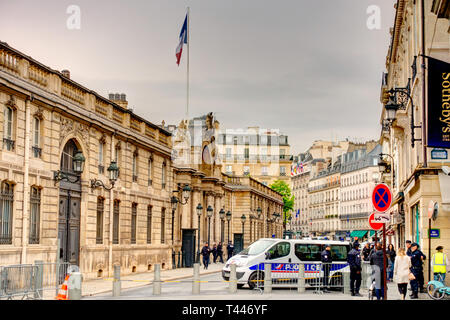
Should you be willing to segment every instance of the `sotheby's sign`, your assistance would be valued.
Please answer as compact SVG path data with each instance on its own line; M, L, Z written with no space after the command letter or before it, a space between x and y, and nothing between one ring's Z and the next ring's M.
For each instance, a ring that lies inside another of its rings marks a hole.
M450 148L450 64L433 58L428 58L428 131L428 147L446 148Z

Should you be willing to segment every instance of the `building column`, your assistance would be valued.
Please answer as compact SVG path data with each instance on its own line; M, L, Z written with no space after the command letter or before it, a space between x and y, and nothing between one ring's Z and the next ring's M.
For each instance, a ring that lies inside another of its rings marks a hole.
M192 187L192 198L191 205L187 205L183 209L182 224L182 228L190 228L189 220L193 221L192 222L192 229L198 229L198 217L196 208L199 202L200 204L201 202L200 195L200 189L196 187ZM191 212L191 216L189 215L189 211Z
M30 117L31 101L32 100L28 99L26 100L25 121L25 135L24 158L24 174L23 187L22 226L22 246L21 263L26 265L27 261L27 236L28 232L27 231L29 212L29 203L30 199L29 194L29 168L30 146L31 116Z
M213 241L217 243L221 240L221 222L219 212L221 210L222 206L222 195L218 194L217 193L215 197L214 216L214 220L213 224L214 228L213 236L214 240Z

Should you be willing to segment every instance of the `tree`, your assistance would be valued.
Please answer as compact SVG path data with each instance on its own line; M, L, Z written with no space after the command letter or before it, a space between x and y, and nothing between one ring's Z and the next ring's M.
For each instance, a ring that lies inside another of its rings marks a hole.
M275 180L270 186L270 188L278 192L282 195L284 204L283 207L283 224L285 224L285 220L287 220L291 214L289 212L293 211L294 203L295 196L293 195L289 186L287 183L281 180Z

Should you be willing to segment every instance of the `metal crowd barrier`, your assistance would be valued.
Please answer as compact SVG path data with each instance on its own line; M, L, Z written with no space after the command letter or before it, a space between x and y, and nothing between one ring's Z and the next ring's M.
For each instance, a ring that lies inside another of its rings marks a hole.
M0 298L5 298L12 301L12 298L18 296L22 296L22 299L30 299L30 295L36 293L36 289L35 282L37 271L37 266L29 265L13 265L1 267L0 274Z
M10 300L14 297L22 297L22 299L42 299L44 296L44 290L54 290L56 295L59 287L64 281L67 274L79 268L77 266L73 266L69 263L45 263L41 261L36 261L35 264L2 266L0 268L0 299L6 299Z

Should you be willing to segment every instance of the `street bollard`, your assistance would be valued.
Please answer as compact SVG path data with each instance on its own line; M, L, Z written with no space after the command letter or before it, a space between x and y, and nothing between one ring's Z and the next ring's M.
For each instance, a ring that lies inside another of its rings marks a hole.
M120 296L121 290L120 271L120 265L114 265L114 272L113 287L113 291L112 293L113 297L117 297Z
M200 294L200 266L198 263L194 263L193 268L193 274L192 293L194 294Z
M271 269L271 264L269 263L265 263L264 268L264 293L267 294L272 292L272 288Z
M34 298L37 299L43 299L43 263L45 263L41 260L37 260L36 259L35 264L37 267L36 272L35 289L34 287L35 291Z
M230 269L229 288L229 293L237 293L237 281L236 268L236 264L232 264L230 265Z
M305 267L303 263L301 263L300 265L299 263L298 281L298 293L304 293L305 291Z
M350 272L343 272L343 293L345 294L349 294L350 292Z
M155 264L154 274L153 285L153 295L160 295L161 293L161 265L159 264Z
M82 296L82 274L79 272L72 272L70 275L68 282L68 296L69 300L80 300Z

